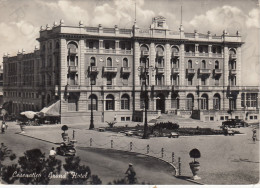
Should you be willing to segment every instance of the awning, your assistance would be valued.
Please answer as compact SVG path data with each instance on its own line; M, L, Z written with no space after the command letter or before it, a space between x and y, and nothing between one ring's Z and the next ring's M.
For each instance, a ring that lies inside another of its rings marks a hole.
M58 101L47 107L44 107L40 112L40 114L43 114L45 116L60 116L60 100L58 100Z

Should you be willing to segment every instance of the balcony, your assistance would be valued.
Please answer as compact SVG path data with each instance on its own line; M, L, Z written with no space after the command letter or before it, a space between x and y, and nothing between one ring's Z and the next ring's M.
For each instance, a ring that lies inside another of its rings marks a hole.
M195 69L186 69L188 75L194 75L196 73Z
M163 57L164 56L164 52L157 52L156 56L157 54L157 57Z
M88 53L97 53L98 51L99 50L94 48L90 48L85 51Z
M205 53L199 53L199 56L204 57L208 57L209 55L210 54L203 52Z
M141 51L141 56L144 57L148 57L149 55L149 51Z
M122 67L121 70L122 74L130 74L131 70L131 68L129 67Z
M117 67L103 67L104 74L105 73L117 73Z
M132 50L120 50L120 54L132 55L130 54L132 54Z
M114 49L104 49L104 53L116 53L116 50Z
M230 71L230 75L236 75L237 74L236 69L231 69Z
M67 88L68 91L79 91L80 90L80 86L78 85L68 85Z
M157 74L163 74L164 72L164 67L156 67L156 70Z
M230 60L235 60L237 58L236 54L230 54L229 56Z
M172 52L172 57L179 57L180 55L180 53L178 52Z
M195 52L185 52L185 56L195 56Z
M98 73L99 71L97 66L90 66L88 67L88 71L91 75L91 73L95 74L93 73Z
M69 72L77 72L78 70L77 71L77 66L69 66Z
M221 75L222 73L222 69L214 69L214 75Z
M209 69L199 69L199 74L203 75L207 75L211 74L211 70Z
M179 68L172 68L172 74L175 75L180 73L180 72Z

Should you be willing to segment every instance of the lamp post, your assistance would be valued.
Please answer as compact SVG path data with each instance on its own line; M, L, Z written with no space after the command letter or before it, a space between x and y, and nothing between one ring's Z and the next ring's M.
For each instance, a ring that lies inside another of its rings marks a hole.
M91 73L90 77L90 81L91 91L91 96L90 94L91 98L91 109L90 124L89 129L92 130L90 129L94 129L94 125L93 112L93 100L92 91L93 87L92 89L93 82L92 75L93 77L92 72L92 65L91 63L90 70L90 75Z
M144 81L145 89L144 96L145 108L145 112L144 127L144 133L142 138L144 139L148 139L149 137L148 128L147 115L148 103L149 97L148 99L147 86L147 71L148 73L147 69L146 60L145 58L145 64L144 68L143 66L138 67L138 70L141 71L141 75L144 75L145 83ZM154 70L155 69L151 66L149 66L148 71L150 68L153 72Z

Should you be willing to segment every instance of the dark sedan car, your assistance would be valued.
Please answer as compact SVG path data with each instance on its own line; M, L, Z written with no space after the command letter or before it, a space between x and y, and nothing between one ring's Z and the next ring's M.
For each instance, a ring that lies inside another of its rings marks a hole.
M222 122L222 127L226 126L230 128L236 128L245 127L249 125L243 120L239 119L229 119L229 120Z

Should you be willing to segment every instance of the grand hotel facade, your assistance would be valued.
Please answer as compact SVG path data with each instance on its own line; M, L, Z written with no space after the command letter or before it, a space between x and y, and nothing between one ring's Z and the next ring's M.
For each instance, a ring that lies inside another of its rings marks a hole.
M41 28L39 39L40 47L35 49L32 53L26 53L22 50L15 56L4 55L3 59L4 73L4 102L12 101L13 113L19 113L26 110L38 111L54 101L60 100L61 123L70 123L75 122L80 123L89 122L91 110L91 97L94 117L95 122L118 121L144 121L144 90L148 91L148 119L156 118L165 113L173 113L177 115L199 119L205 121L221 121L230 118L237 118L251 120L259 120L259 91L258 87L241 86L241 66L242 54L241 47L243 43L238 32L234 35L229 35L225 30L221 36L212 35L209 31L206 35L196 32L186 33L181 25L178 32L169 30L165 18L160 16L154 18L149 29L141 29L135 24L132 29L110 28L103 28L101 24L97 27L85 27L81 21L78 26L66 26L62 20L51 27Z

